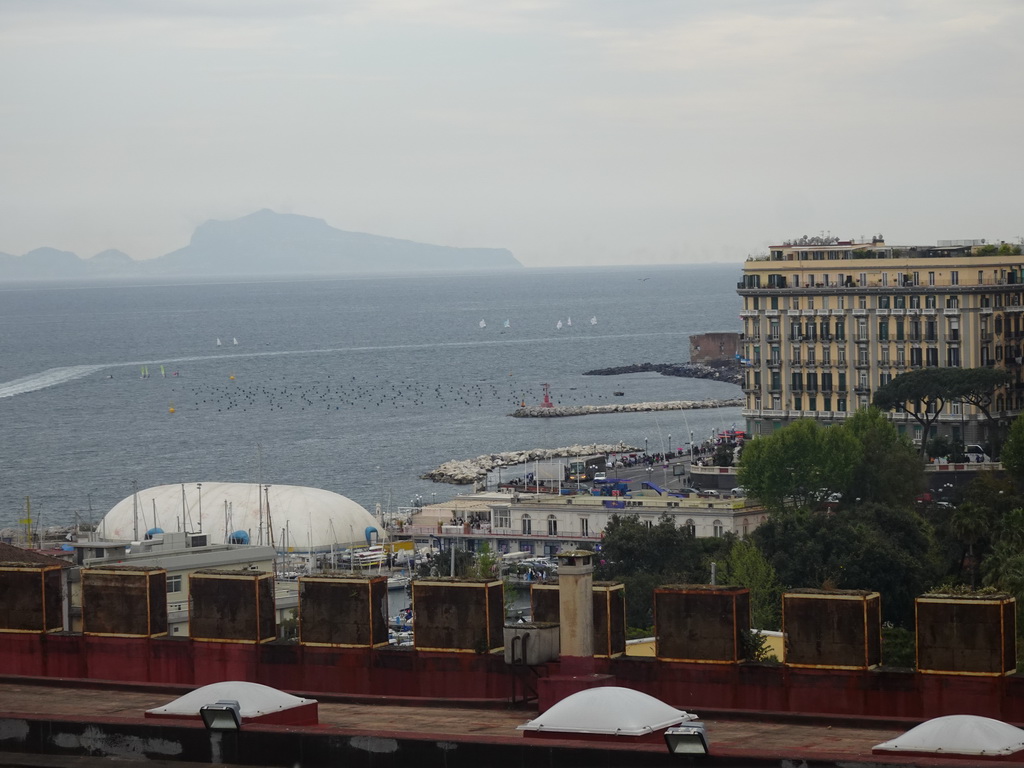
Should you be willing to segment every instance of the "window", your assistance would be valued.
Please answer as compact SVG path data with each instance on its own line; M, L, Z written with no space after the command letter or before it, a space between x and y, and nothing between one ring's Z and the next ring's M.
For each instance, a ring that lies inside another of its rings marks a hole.
M879 296L877 300L879 309L890 309L890 296Z
M549 536L556 536L558 532L558 526L557 517L554 515L549 515L547 519L547 532Z
M776 296L772 296L770 300L771 304L771 309L777 310L778 308L778 297Z
M906 309L906 297L903 295L898 295L894 297L894 308L901 309Z
M906 362L906 356L904 347L897 347L897 366L901 367L905 366Z
M958 271L950 271L950 285L959 285L959 275Z
M919 272L914 271L912 275L912 282L914 286L916 286L920 284L920 279Z
M182 591L182 575L169 575L166 577L167 589L167 593L174 593Z
M532 535L532 520L528 514L523 514L521 520L521 531L523 535Z
M838 372L838 388L841 392L846 390L846 372Z
M857 322L857 334L856 341L864 341L868 340L867 322L866 318L859 318Z
M901 341L905 340L905 322L903 318L896 318L896 335L895 337L897 341Z
M932 309L936 308L936 299L935 295L927 295L925 298L925 304L926 308Z
M960 351L959 347L949 347L947 350L947 366L952 367L960 367Z
M696 530L695 523L693 519L686 519L684 526L684 530L691 536L696 536Z
M910 362L912 367L921 367L922 363L922 350L916 347L911 349L911 358Z
M845 340L845 322L841 319L836 321L836 340Z
M888 345L881 347L880 351L881 355L880 354L881 359L880 362L884 365L888 365L890 362L890 350Z
M878 326L878 339L886 342L889 338L889 324L888 319L880 319Z
M586 517L579 517L580 527L580 532L581 536L586 537L590 536L589 529L589 519Z
M884 386L889 383L892 379L892 374L888 372L883 372L879 374L879 385Z
M867 277L866 273L859 273L858 282L859 286L863 287L867 285Z
M867 298L864 294L858 297L858 309L867 309Z
M858 365L863 366L869 365L869 357L867 348L862 348L858 350Z
M722 522L719 520L715 520L713 524L713 533L714 537L722 537L724 533L724 528Z
M935 273L934 271L930 271L929 273L928 271L928 285L930 286L934 286L935 284Z
M959 308L959 296L951 296L947 297L945 305L947 309L948 308L954 309Z
M823 346L822 351L821 360L822 364L827 365L831 365L831 349L827 346Z
M911 295L910 298L910 309L920 309L920 295Z
M839 348L837 353L838 355L837 364L841 366L846 366L846 348Z
M814 347L810 346L807 349L807 362L810 366L815 364L815 351Z
M507 529L511 527L511 513L508 507L502 508L495 508L494 515L494 524L496 528L503 529Z
M814 309L814 296L809 296L808 299L807 303L808 309ZM813 285L813 276L811 276L811 282Z

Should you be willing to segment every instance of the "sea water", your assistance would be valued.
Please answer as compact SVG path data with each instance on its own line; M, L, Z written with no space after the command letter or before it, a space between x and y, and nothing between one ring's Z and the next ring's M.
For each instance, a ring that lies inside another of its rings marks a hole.
M508 416L521 402L540 403L547 382L554 403L568 405L738 397L736 385L647 373L608 377L582 376L585 370L646 362L684 362L690 334L740 330L735 287L740 265L551 269L492 273L200 282L17 284L0 285L0 529L23 519L26 496L42 526L97 519L136 487L221 481L315 486L346 495L371 510L444 500L470 489L424 481L419 476L446 460L514 450L624 441L653 451L678 446L739 423L739 408L521 419Z

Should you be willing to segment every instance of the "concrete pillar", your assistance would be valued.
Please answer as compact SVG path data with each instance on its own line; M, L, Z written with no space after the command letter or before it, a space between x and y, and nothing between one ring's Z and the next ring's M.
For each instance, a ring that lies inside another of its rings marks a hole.
M563 673L587 674L593 671L594 635L593 586L593 551L575 550L558 553L559 565L559 594L560 648L561 664Z

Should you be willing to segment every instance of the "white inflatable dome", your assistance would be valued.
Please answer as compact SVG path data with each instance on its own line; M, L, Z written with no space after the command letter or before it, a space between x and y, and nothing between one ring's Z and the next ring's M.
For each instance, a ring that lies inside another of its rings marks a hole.
M580 691L561 700L535 719L517 728L526 731L547 731L628 736L642 736L695 719L696 716L670 706L656 698L636 690L615 686L605 686Z
M1024 731L1001 721L985 717L969 715L953 715L935 718L919 725L899 737L875 746L873 751L989 756L1007 756L1024 749Z
M185 531L206 534L209 543L269 543L268 513L273 528L275 545L279 551L324 551L366 544L367 529L372 529L380 539L383 533L373 516L361 505L339 494L316 488L270 484L261 495L259 484L210 482L190 483L149 487L120 501L101 520L99 533L108 539L128 541L145 539L148 532L168 532Z

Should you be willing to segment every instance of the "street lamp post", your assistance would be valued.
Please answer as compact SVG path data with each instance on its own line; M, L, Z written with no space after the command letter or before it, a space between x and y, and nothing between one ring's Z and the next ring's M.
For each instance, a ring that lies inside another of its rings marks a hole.
M644 452L645 458L648 453L648 438L645 437L644 441L645 445Z
M690 468L691 474L693 469L694 453L694 446L693 442L694 438L694 433L691 429L690 434Z
M669 456L673 455L674 452L672 448L672 437L670 433L668 435L668 454Z
M202 484L197 482L198 498L198 505L199 527L199 532L202 533L202 499L201 492Z

